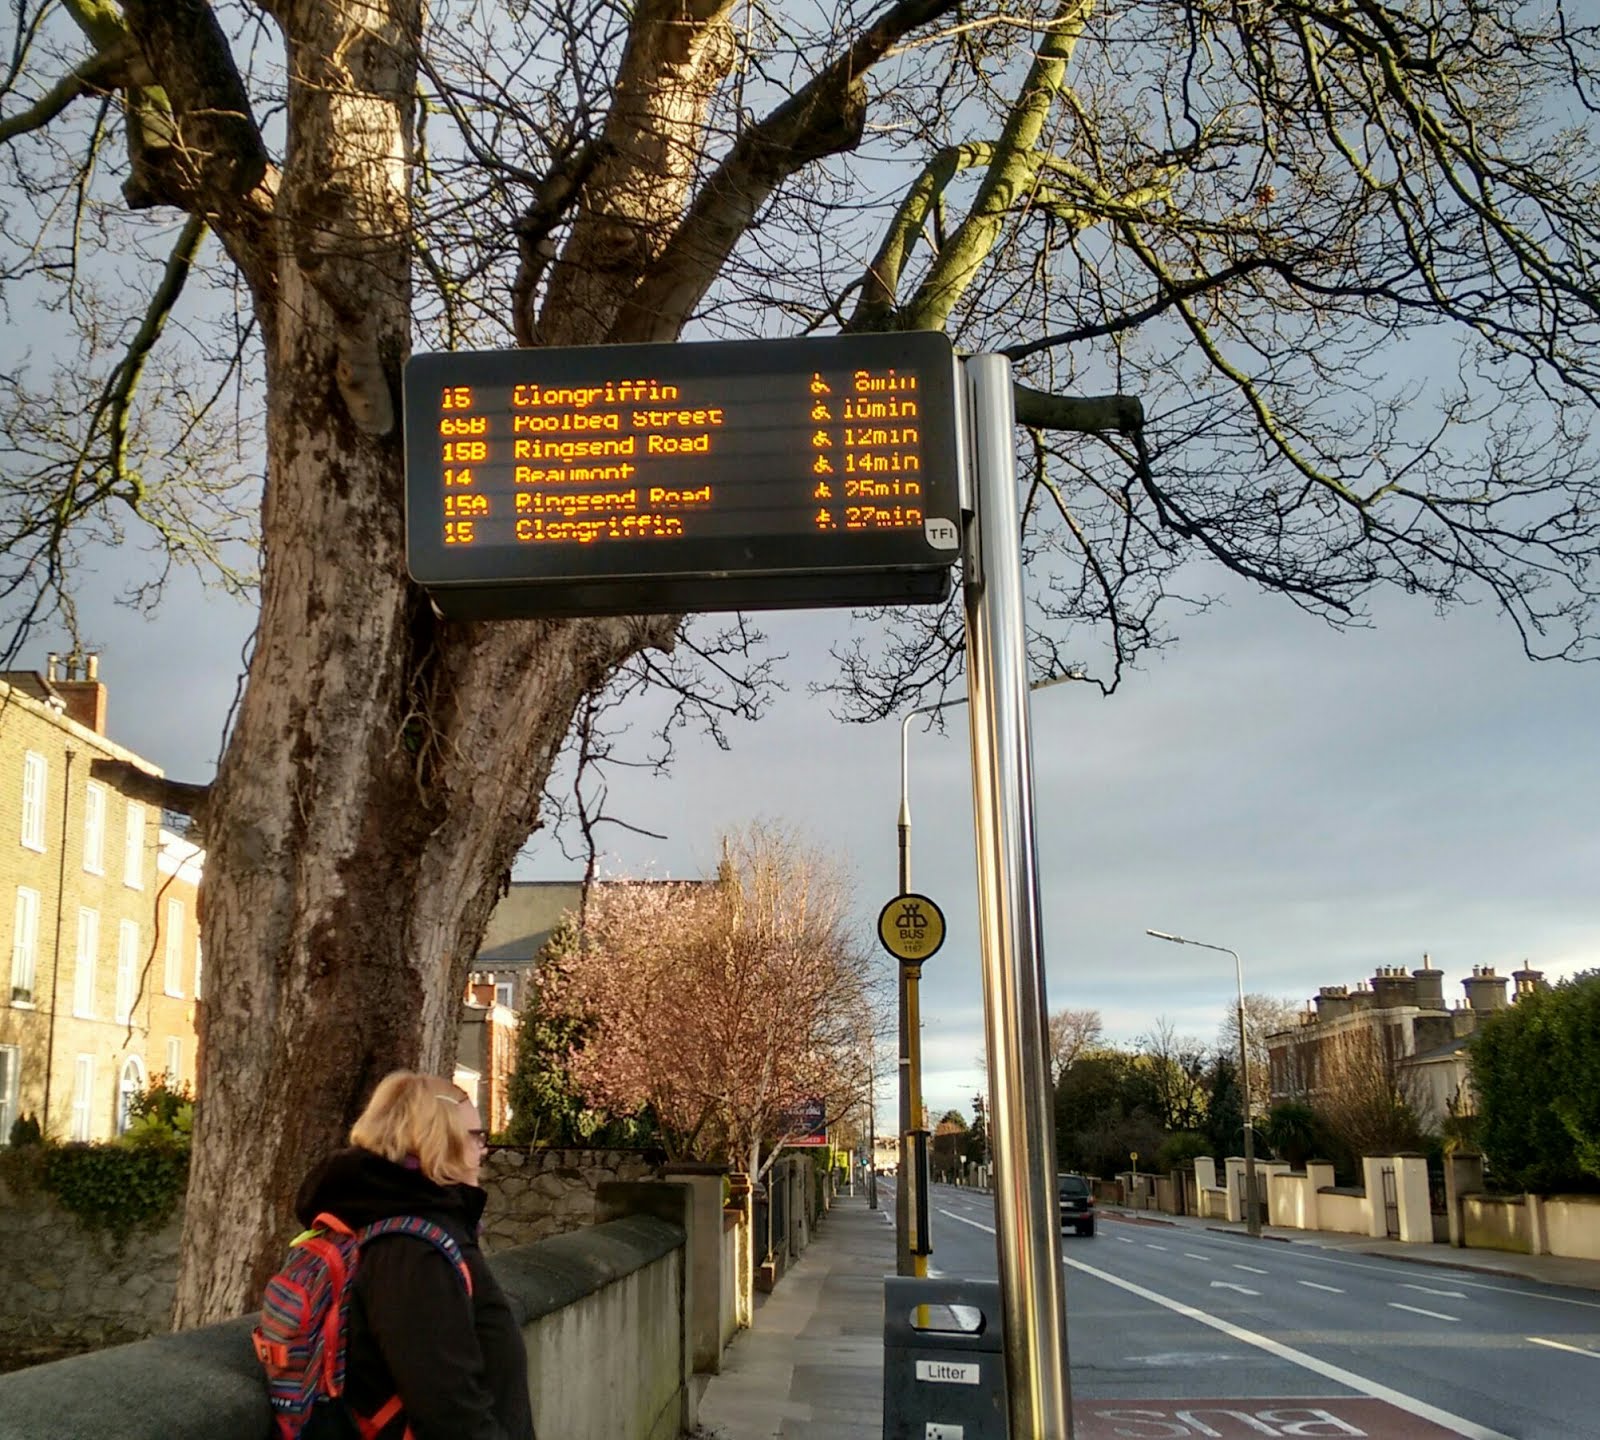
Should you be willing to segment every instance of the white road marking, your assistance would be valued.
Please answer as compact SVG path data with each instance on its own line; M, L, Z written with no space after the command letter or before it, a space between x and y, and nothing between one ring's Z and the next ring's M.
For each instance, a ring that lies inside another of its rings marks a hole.
M1084 1262L1064 1257L1063 1264L1114 1286L1328 1379L1453 1431L1466 1440L1515 1440L1504 1433L1481 1425L1314 1356L1170 1298ZM976 1227L994 1235L994 1228L969 1220Z
M1347 1293L1343 1290L1338 1288L1304 1280L1298 1280L1297 1283L1303 1286L1331 1293L1342 1294Z
M1453 1276L1450 1283L1467 1288L1579 1307L1600 1310L1600 1301L1580 1299L1476 1281ZM1319 1247L1309 1242L1294 1242L1293 1254L1303 1259L1329 1265L1364 1270L1385 1275L1391 1279L1395 1278L1395 1270L1389 1266L1339 1259L1319 1252ZM1213 1232L1216 1243L1237 1248L1250 1247L1254 1253L1260 1243L1253 1240L1237 1240L1218 1232ZM1420 1262L1400 1261L1410 1272Z
M1265 1275L1269 1273L1267 1270L1247 1265L1236 1263L1231 1267L1233 1268L1260 1275Z
M1389 1307L1432 1318L1453 1323L1459 1323L1459 1317L1396 1302L1388 1302Z
M1226 1288L1245 1295L1259 1297L1260 1292L1236 1283L1230 1282L1210 1281L1211 1288Z
M1319 1375L1455 1432L1466 1440L1514 1440L1510 1436L1447 1411L1351 1371L1153 1291L1081 1261L1066 1259L1065 1265L1103 1281Z
M1527 1338L1529 1343L1585 1356L1592 1359L1600 1360L1600 1352L1543 1338L1531 1336Z
M1467 1298L1463 1292L1455 1290L1445 1290L1401 1281L1401 1288L1406 1288L1437 1296L1452 1298Z
M1165 1251L1169 1248L1163 1245L1152 1243L1154 1242L1146 1242L1147 1248L1149 1248L1161 1251Z
M1183 1252L1187 1257L1207 1262L1211 1261L1214 1257L1209 1256L1193 1252Z
M1120 1243L1133 1244L1134 1242L1130 1239L1118 1235L1116 1238Z

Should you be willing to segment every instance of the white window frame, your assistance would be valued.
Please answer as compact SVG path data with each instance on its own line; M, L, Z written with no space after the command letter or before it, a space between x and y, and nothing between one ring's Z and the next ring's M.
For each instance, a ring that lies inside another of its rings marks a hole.
M203 961L202 942L198 936L195 943L194 964L193 995L195 1000L202 1000L202 979Z
M496 1003L507 1008L512 1008L514 1003L514 980L509 980L495 982L494 993ZM505 994L502 999L502 990Z
M139 802L129 800L124 825L124 851L123 882L126 887L138 890L144 889L144 861L146 824L145 807Z
M86 788L83 845L83 868L85 872L98 875L104 875L105 825L107 809L107 790L102 784L90 781Z
M114 1019L121 1024L127 1024L131 1019L137 992L139 951L139 922L123 918L119 923L116 992Z
M37 978L38 928L40 909L40 893L30 887L17 886L14 916L11 1004L31 1008L37 1003L32 997ZM29 998L19 1000L18 991L26 992Z
M48 783L48 765L44 756L28 750L24 756L22 794L20 843L26 848L42 853L45 849L45 813Z
M172 1036L165 1041L166 1059L166 1085L168 1089L175 1092L180 1088L183 1082L182 1065L182 1041L180 1037Z
M170 997L183 998L182 974L184 919L184 907L181 899L169 898L166 905L166 924L163 981L164 993Z
M20 1089L21 1049L18 1045L0 1044L0 1145L8 1144L12 1126L17 1118Z
M148 1081L146 1068L142 1059L136 1055L130 1055L124 1063L119 1072L116 1130L117 1135L125 1134L129 1123L129 1101L132 1095L147 1088Z
M77 1141L89 1141L92 1137L92 1128L95 1057L91 1054L79 1053L76 1058L74 1069L74 1081L71 1114L71 1139Z
M76 1018L91 1019L95 1017L95 997L99 940L99 911L81 906L78 913L77 945L73 995L73 1013Z

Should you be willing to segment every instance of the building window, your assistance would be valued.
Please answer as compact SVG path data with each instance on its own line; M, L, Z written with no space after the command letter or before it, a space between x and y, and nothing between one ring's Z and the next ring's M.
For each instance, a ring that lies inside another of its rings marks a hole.
M143 805L133 802L129 802L125 819L124 884L130 888L142 889L144 884L145 812Z
M0 1145L9 1143L11 1129L18 1115L21 1055L20 1047L12 1045L0 1045Z
M137 922L123 918L119 924L115 1011L115 1018L118 1023L126 1024L130 1021L137 990L139 939L139 928Z
M106 791L104 786L92 782L87 785L83 845L83 867L85 871L96 874L104 874Z
M495 997L496 1003L509 1008L513 1006L513 990L514 986L512 981L497 981L495 985Z
M42 852L45 848L45 811L47 780L47 765L44 757L31 751L24 755L22 806L21 845Z
M202 945L198 936L195 945L195 959L193 993L196 1000L202 999L202 978L203 962Z
M95 1061L93 1055L79 1054L76 1059L72 1106L71 1131L70 1138L76 1141L88 1141L91 1137L91 1125Z
M145 1089L145 1068L138 1056L129 1056L120 1072L117 1121L117 1131L119 1135L126 1133L131 1117L131 1100Z
M169 1037L166 1041L166 1071L165 1082L168 1089L174 1091L180 1089L183 1082L182 1068L182 1040L177 1037Z
M93 1018L94 1014L97 962L99 913L94 909L80 908L78 915L76 966L74 981L74 1015L80 1018Z
M39 893L31 888L19 886L17 890L14 924L12 982L11 999L13 1004L33 1005L34 993L40 901Z
M184 908L181 900L169 899L166 908L166 928L164 962L164 990L168 996L182 997L182 949L184 918Z

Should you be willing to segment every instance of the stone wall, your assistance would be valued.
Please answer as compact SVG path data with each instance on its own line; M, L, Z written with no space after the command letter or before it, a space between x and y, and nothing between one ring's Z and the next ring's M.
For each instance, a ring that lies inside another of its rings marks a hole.
M659 1152L630 1150L566 1149L498 1147L490 1152L479 1177L489 1196L485 1211L482 1243L486 1252L527 1244L586 1226L595 1220L595 1191L600 1184L619 1181L628 1182L655 1178L661 1158Z
M53 1338L96 1347L159 1334L168 1328L175 1286L182 1206L159 1232L135 1231L120 1249L105 1235L90 1232L46 1194L15 1195L0 1182L0 1333ZM490 1197L485 1212L484 1248L488 1253L524 1245L588 1226L595 1220L595 1190L602 1183L655 1178L660 1153L628 1150L524 1149L505 1147L490 1152L481 1177Z
M0 1333L60 1339L92 1346L114 1344L164 1331L169 1327L176 1276L182 1210L157 1232L137 1231L120 1248L104 1233L87 1231L76 1217L41 1192L18 1196L0 1181Z

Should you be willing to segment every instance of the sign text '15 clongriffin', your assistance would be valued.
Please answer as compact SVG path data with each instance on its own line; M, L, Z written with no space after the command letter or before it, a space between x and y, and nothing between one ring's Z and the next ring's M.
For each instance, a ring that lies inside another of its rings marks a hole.
M405 377L408 566L447 616L467 618L936 602L944 598L961 536L954 356L943 335L924 333L823 339L434 354L413 356Z

